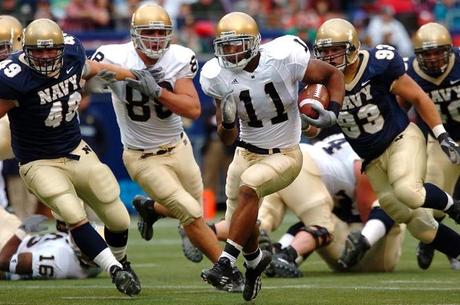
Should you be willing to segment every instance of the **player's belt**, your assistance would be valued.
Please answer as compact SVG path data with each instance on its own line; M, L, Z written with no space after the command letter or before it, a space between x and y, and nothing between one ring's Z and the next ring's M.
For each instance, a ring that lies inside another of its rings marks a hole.
M269 154L280 153L282 149L278 148L267 149L265 148L261 148L252 144L242 141L238 140L237 142L237 146L244 148L251 152L258 154L271 155Z
M144 159L155 155L163 155L168 153L172 151L176 148L177 144L173 146L169 147L157 150L158 151L153 152L148 149L133 148L127 147L125 147L129 150L131 150L143 152L145 153L141 155L140 159ZM182 132L181 131L180 136L181 140L183 140L185 145L187 144L185 139L184 138L184 133Z

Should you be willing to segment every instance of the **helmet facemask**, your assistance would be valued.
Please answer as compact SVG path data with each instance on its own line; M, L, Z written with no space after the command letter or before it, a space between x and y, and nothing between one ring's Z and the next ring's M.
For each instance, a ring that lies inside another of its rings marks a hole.
M134 26L131 30L131 35L134 46L138 49L148 57L153 59L157 59L161 57L166 51L169 47L170 43L172 39L172 26L166 25L162 23L157 23L153 22L152 24L145 26ZM164 35L158 36L145 35L150 31L160 33Z
M447 68L449 63L450 55L452 52L452 46L450 45L441 46L432 48L420 48L415 50L416 59L420 68L428 75L433 77L437 77L441 75L445 72Z
M256 36L248 35L233 35L235 34L226 35L223 33L221 37L214 39L214 45L215 55L218 59L219 63L223 68L228 69L234 72L241 72L245 67L259 52L260 39L260 34ZM232 52L228 52L230 49Z
M52 40L44 41L38 40L36 45L25 45L24 48L25 57L29 66L33 69L39 73L44 75L48 77L53 77L60 73L59 72L63 64L64 46L63 44L57 45L53 44ZM55 55L53 56L39 56L32 54L35 52L41 50L56 50Z
M5 59L11 54L13 50L11 41L0 41L0 61L4 60Z

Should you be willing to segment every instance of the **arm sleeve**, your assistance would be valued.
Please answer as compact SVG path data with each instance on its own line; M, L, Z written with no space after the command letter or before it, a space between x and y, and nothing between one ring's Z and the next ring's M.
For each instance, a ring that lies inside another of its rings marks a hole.
M192 50L188 49L187 50L184 55L184 59L182 68L178 71L177 75L177 79L185 78L189 78L193 79L197 73L198 69L198 62L195 54Z
M304 77L306 71L311 57L311 54L306 44L299 38L295 36L292 36L292 42L289 46L290 52L289 56L285 60L285 66L289 69L293 81L301 81Z

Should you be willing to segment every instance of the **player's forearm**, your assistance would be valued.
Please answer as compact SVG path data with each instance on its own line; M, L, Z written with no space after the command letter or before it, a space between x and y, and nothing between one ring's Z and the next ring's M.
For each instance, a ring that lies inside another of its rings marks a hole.
M171 111L181 116L194 120L198 118L201 114L201 106L198 97L194 97L184 94L176 94L171 92L166 89L163 89L159 98L160 102Z
M435 106L435 105L427 95L424 96L422 96L414 101L413 104L418 113L428 126L432 129L436 126L443 123L440 116Z
M238 135L238 130L235 125L234 127L229 129L225 128L220 124L218 124L217 132L219 137L224 144L229 146L233 144L235 141Z
M83 78L88 79L94 76L100 72L104 70L111 71L117 74L115 77L118 80L124 80L127 78L132 78L136 79L136 77L127 69L111 64L87 60L86 63L87 70L85 76L84 74Z
M345 93L345 86L343 73L339 71L341 70L336 69L337 71L331 74L326 84L325 84L328 90L330 98L330 101L333 101L338 103L341 105L343 101Z
M7 242L1 250L0 253L0 270L9 272L10 262L12 257L16 252L21 242L21 238L20 240L16 235L13 235Z

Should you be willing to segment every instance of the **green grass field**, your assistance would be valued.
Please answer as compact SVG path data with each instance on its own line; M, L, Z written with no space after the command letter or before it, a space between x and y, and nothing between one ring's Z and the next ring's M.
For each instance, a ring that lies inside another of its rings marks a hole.
M172 220L161 220L155 227L155 235L152 241L146 242L141 239L133 224L130 232L129 257L141 280L143 289L140 295L134 298L126 297L117 291L106 274L101 274L98 278L85 280L33 281L0 281L0 304L54 304L65 305L76 304L80 305L93 304L101 305L110 304L144 304L205 305L212 304L221 305L246 303L240 294L232 294L218 291L202 281L199 275L201 270L212 266L206 259L197 265L188 261L182 254L180 240L176 227L177 222ZM411 236L406 235L402 258L395 272L384 274L377 273L365 274L340 274L332 273L317 255L313 255L300 267L306 276L299 279L284 279L264 278L262 291L252 303L261 305L322 304L338 305L343 304L357 305L362 304L387 304L396 305L400 304L435 305L460 304L460 271L452 271L444 255L437 253L429 271L423 271L418 268L415 258L415 248L416 242ZM271 234L273 238L278 238L282 231ZM291 223L296 220L290 215L287 221Z

